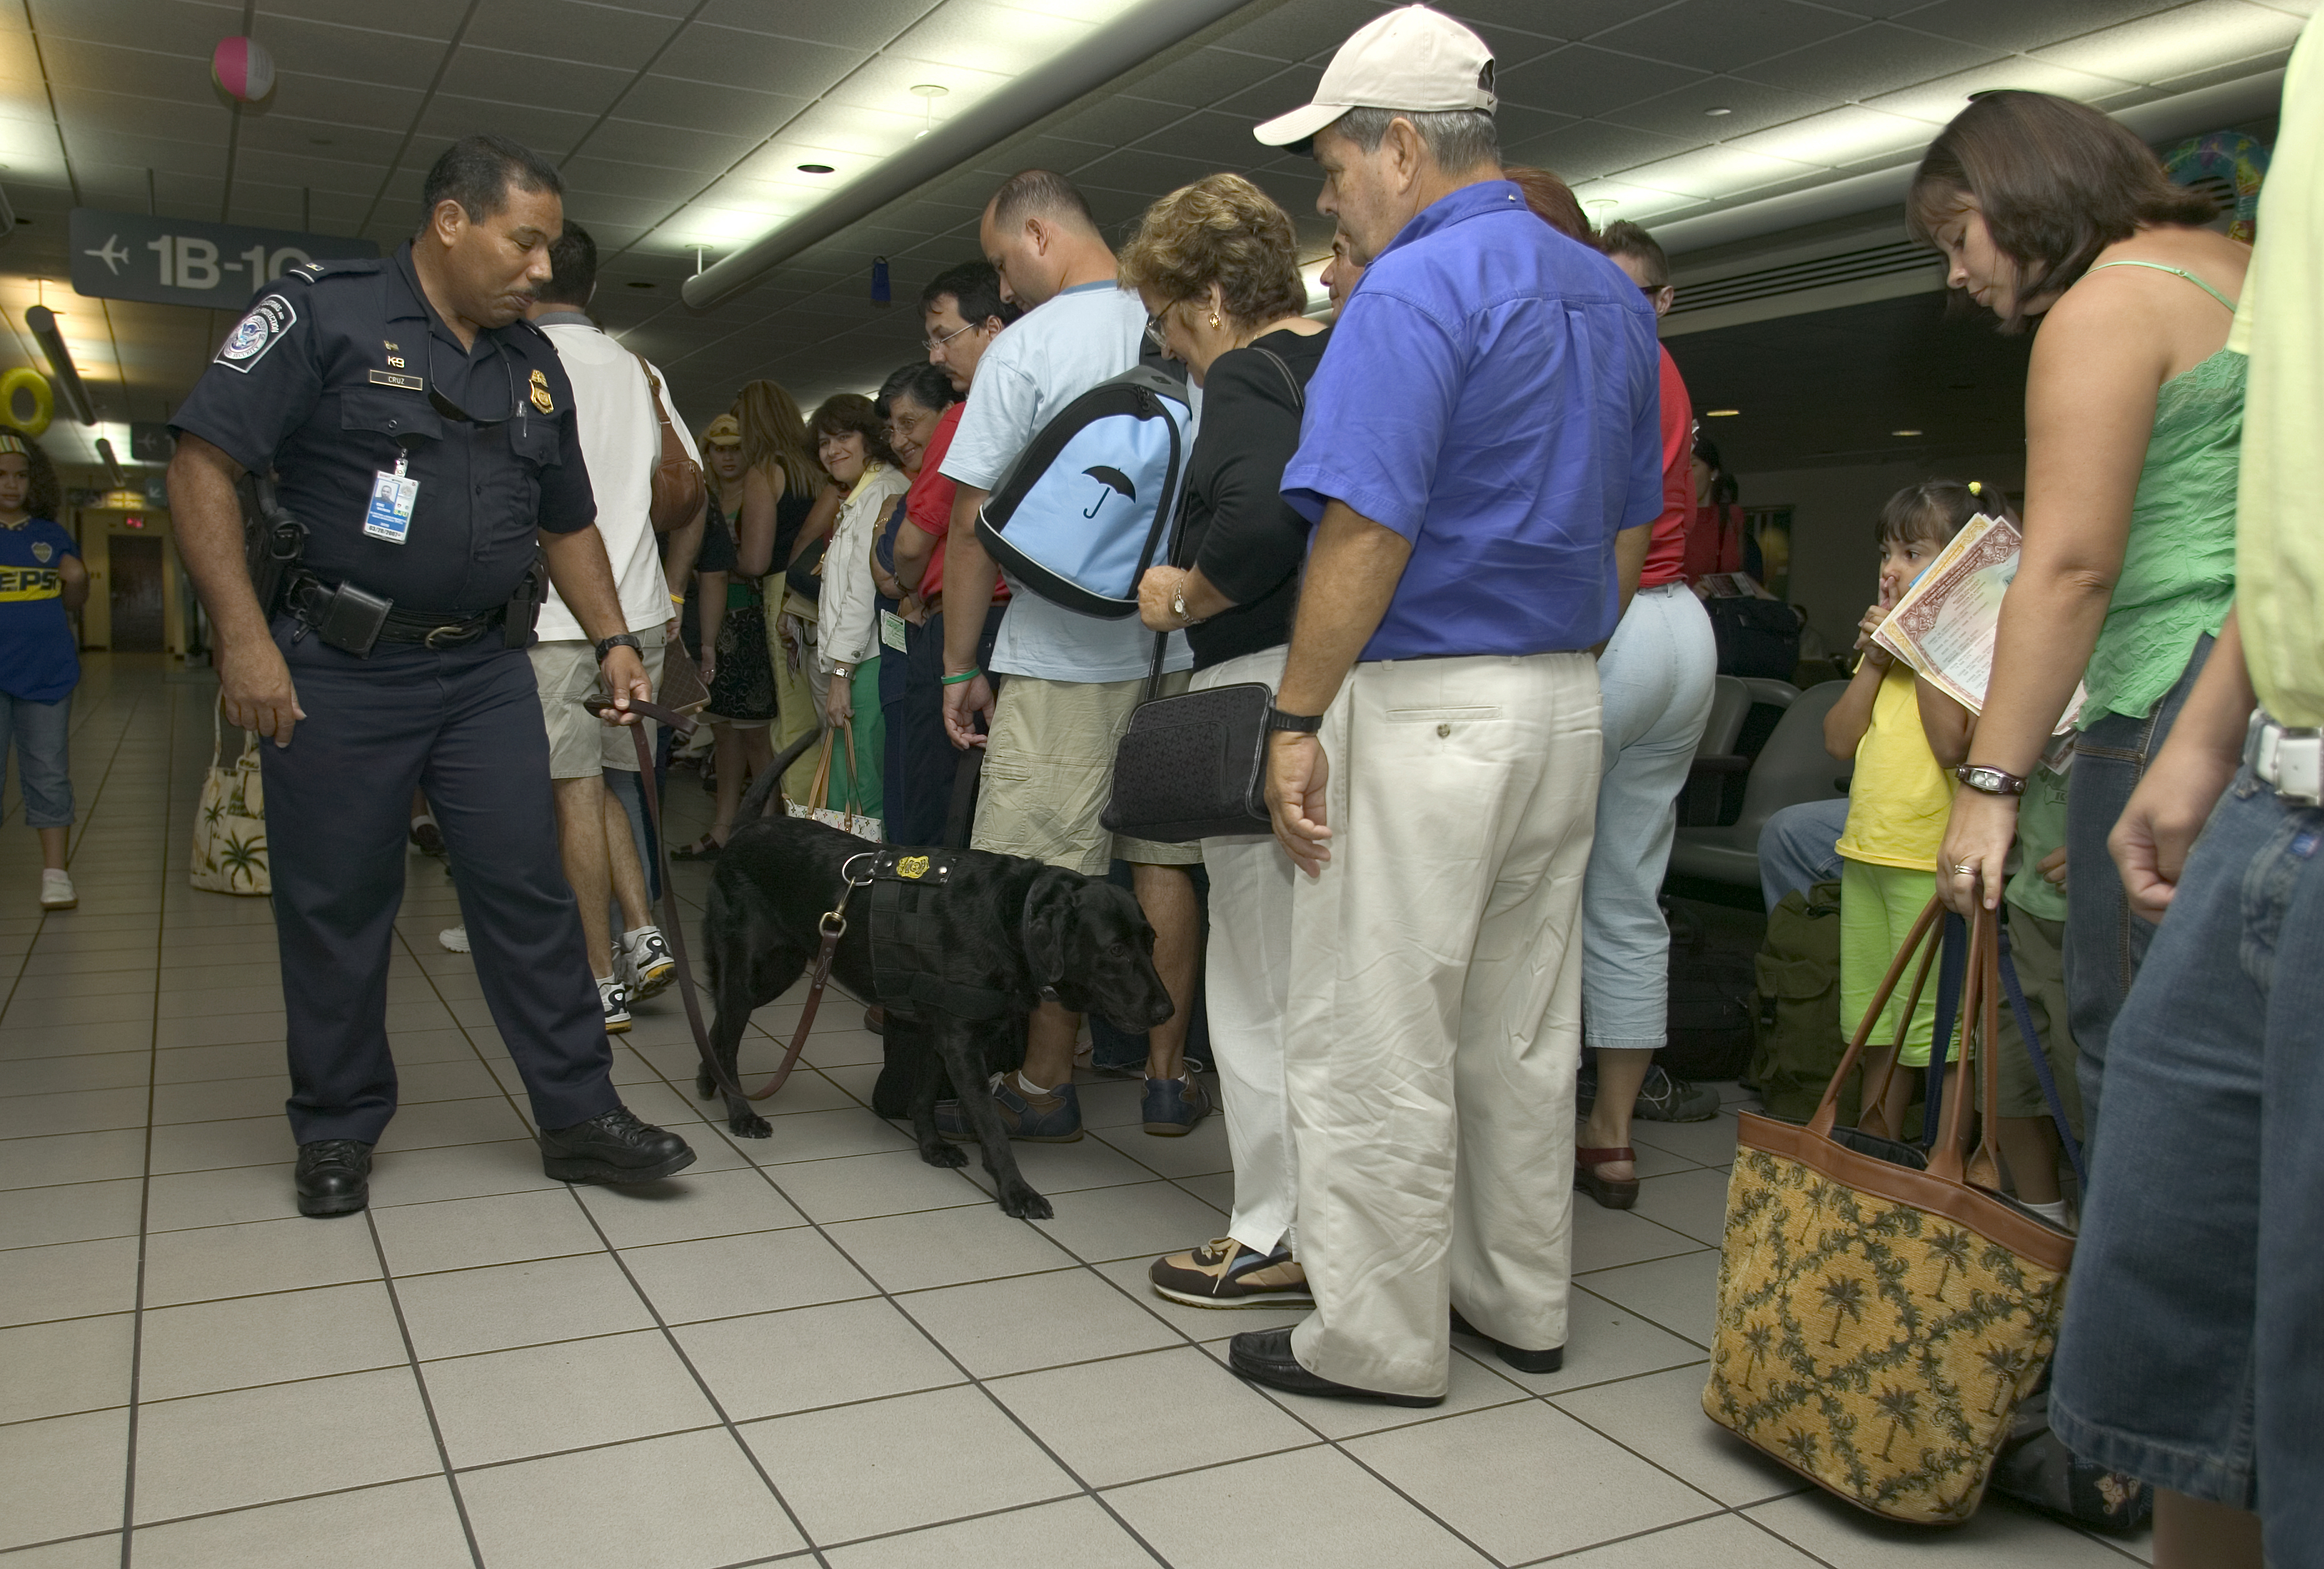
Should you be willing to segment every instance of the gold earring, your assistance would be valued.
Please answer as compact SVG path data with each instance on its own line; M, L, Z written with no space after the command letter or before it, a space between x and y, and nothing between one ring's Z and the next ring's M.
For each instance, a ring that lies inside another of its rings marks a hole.
M1221 319L1217 313L1214 311L1210 314L1208 318L1210 327L1213 329L1219 329L1222 325Z

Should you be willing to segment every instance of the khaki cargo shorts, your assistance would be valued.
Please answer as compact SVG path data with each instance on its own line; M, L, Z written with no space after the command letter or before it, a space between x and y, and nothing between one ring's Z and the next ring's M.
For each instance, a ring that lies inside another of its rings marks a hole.
M590 642L576 639L537 641L529 651L535 671L549 746L552 780L588 778L608 768L638 771L635 744L627 727L608 725L580 706L583 699L602 694L599 668ZM637 633L647 674L659 691L663 667L665 627L659 625ZM656 727L645 723L650 752L657 743Z
M1010 674L1002 680L982 771L982 784L972 843L975 849L1033 858L1057 867L1102 878L1114 858L1142 864L1186 865L1201 862L1200 843L1172 844L1114 835L1099 820L1109 798L1116 747L1145 691L1145 678L1098 683L1070 683ZM1162 692L1170 696L1186 689L1188 676L1180 673L1164 677Z

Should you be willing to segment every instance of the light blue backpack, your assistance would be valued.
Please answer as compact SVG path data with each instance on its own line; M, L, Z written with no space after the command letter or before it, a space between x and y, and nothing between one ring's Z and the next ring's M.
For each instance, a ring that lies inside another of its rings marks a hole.
M1000 477L979 512L978 536L989 552L1025 589L1080 614L1118 620L1138 611L1137 585L1146 569L1162 558L1185 470L1191 413L1185 386L1159 368L1143 365L1093 386L1060 409Z

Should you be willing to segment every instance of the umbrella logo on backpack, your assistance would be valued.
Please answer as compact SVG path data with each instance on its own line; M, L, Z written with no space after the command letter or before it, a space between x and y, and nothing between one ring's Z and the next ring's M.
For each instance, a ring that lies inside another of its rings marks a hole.
M1083 470L1084 474L1098 480L1105 486L1133 503L1137 500L1135 486L1130 478L1118 469L1103 466L1098 466ZM1085 518L1093 519L1103 505L1106 498L1102 492L1093 505L1083 513Z

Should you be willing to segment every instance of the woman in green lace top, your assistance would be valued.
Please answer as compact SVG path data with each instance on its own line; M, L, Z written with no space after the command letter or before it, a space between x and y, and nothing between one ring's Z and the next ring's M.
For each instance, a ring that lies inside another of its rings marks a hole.
M2209 228L2211 198L2169 183L2151 151L2128 130L2087 106L2040 94L2002 91L1977 99L1931 146L1908 202L1913 230L1946 254L1950 282L2000 318L2006 331L2039 324L2026 383L2027 468L2022 567L2003 604L1993 676L1969 763L2029 777L2080 681L2088 683L2069 780L2067 979L2086 1117L2096 1135L2107 1033L2153 928L2131 913L2105 843L2141 772L2161 743L2231 604L2245 360L2224 347L2250 251ZM1999 902L2018 808L2015 795L1960 789L1940 858L1939 888L1962 914Z

